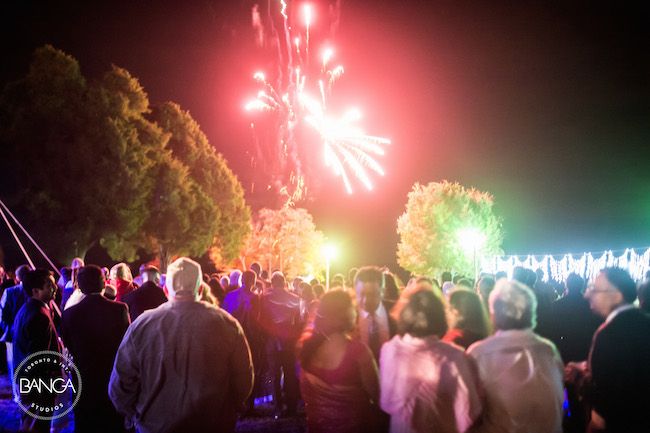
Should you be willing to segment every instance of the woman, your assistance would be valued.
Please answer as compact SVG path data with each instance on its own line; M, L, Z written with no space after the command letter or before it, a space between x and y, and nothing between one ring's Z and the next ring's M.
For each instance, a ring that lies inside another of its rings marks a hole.
M110 284L116 288L116 293L115 300L120 301L123 296L135 289L132 276L131 271L127 264L123 263L118 263L111 268L109 275L109 279L107 283Z
M322 297L312 327L298 343L298 361L301 367L300 382L302 394L306 405L307 429L310 433L323 432L373 432L377 430L378 415L379 381L377 367L372 354L366 345L358 341L349 339L354 328L357 316L354 300L348 293L342 290L331 290Z
M473 360L457 347L444 343L439 339L446 333L447 325L443 300L427 286L418 284L405 291L392 313L398 324L398 335L382 346L380 362L381 392L381 408L391 416L390 433L431 432L464 432L477 423L483 408L478 374Z
M452 343L456 344L466 349L472 344L487 337L490 332L490 328L487 313L485 307L480 298L476 293L465 289L458 289L451 292L449 299L449 316L451 328L443 338L443 342Z

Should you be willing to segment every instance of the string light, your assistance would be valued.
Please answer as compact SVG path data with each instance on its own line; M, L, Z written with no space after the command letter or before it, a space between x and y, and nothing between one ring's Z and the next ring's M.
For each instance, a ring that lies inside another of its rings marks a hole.
M512 278L513 268L520 266L535 271L542 270L543 274L542 279L545 283L550 280L561 282L565 281L569 274L576 273L589 281L593 280L602 269L608 267L618 267L627 270L635 281L643 281L646 274L650 269L650 247L642 254L637 254L634 249L628 248L620 256L616 256L612 250L606 251L596 259L592 253L584 253L579 257L575 257L571 254L567 254L558 259L551 255L545 255L540 261L537 257L530 255L523 260L516 256L507 256L495 257L489 261L483 261L481 268L483 272L494 274L501 271L506 271L508 278Z

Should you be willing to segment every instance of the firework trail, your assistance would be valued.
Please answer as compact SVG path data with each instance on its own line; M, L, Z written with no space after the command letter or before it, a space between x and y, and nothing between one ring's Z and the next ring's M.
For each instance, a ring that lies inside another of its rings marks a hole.
M368 172L373 171L381 176L385 173L374 157L384 155L383 146L391 143L388 139L365 135L355 124L361 117L359 110L350 110L341 116L328 112L327 103L335 83L345 72L341 65L330 70L329 64L334 54L332 49L324 50L320 71L316 74L310 74L310 28L313 22L313 11L309 5L302 5L298 14L304 22L295 29L290 24L291 12L285 0L279 0L279 9L285 37L280 38L273 20L270 6L268 13L271 31L275 38L279 63L275 85L268 81L262 72L256 72L253 78L262 87L256 97L246 105L246 109L262 112L264 116L259 125L254 121L251 125L258 147L258 154L279 190L293 202L306 198L306 168L311 168L314 154L321 154L324 164L332 169L335 174L341 177L348 193L352 193L351 174L369 189L373 189ZM264 27L260 18L259 9L256 5L253 9L253 25L260 41ZM302 125L307 125L319 136L320 146L314 146L313 140L304 139L309 133L299 131ZM336 19L331 28L338 26L338 1L337 7L329 11ZM260 145L261 138L274 142L275 146ZM318 97L313 97L308 90L317 89ZM260 133L263 128L266 135ZM318 149L323 153L313 152Z

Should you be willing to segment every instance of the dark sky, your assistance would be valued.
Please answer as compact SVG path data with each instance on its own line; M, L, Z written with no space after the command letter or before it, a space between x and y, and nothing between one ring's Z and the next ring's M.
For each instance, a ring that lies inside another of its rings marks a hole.
M642 2L578 2L374 1L343 1L336 34L319 27L319 17L314 17L314 43L328 37L346 71L334 90L334 103L362 108L364 131L393 140L380 162L387 174L374 180L375 190L366 192L360 183L354 183L355 194L348 197L341 181L320 165L311 167L326 185L305 205L313 214L318 227L342 248L342 256L333 270L364 264L393 265L398 238L394 230L413 184L448 179L492 193L497 211L504 219L505 239L503 247L507 254L558 254L650 246L650 175L648 170L650 129L650 17ZM249 115L242 107L256 89L251 75L258 70L272 69L274 53L254 47L250 16L252 1L211 1L120 0L108 2L4 2L0 9L2 61L0 83L25 75L32 51L47 42L77 58L86 77L97 78L114 63L138 78L153 104L171 100L190 112L245 185L254 177L249 162L253 147ZM325 11L331 2L311 0L319 11Z

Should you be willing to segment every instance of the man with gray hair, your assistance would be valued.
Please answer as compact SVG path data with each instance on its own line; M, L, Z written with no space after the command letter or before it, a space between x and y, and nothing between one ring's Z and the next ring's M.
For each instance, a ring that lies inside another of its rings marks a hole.
M532 329L535 327L537 302L534 294L529 288L519 282L500 279L489 297L489 309L496 332L493 336L469 346L467 353L477 361L480 375L485 387L489 406L492 408L488 422L500 426L506 432L553 433L562 433L563 375L564 367L559 354L553 343L535 334Z
M237 412L244 408L244 403L252 390L253 369L249 347L240 325L232 316L218 308L199 301L199 289L202 279L201 265L184 257L176 260L167 269L166 285L170 300L155 309L146 311L130 326L118 350L109 385L109 395L117 410L136 426L138 432L181 432L204 431L232 432L236 426Z

